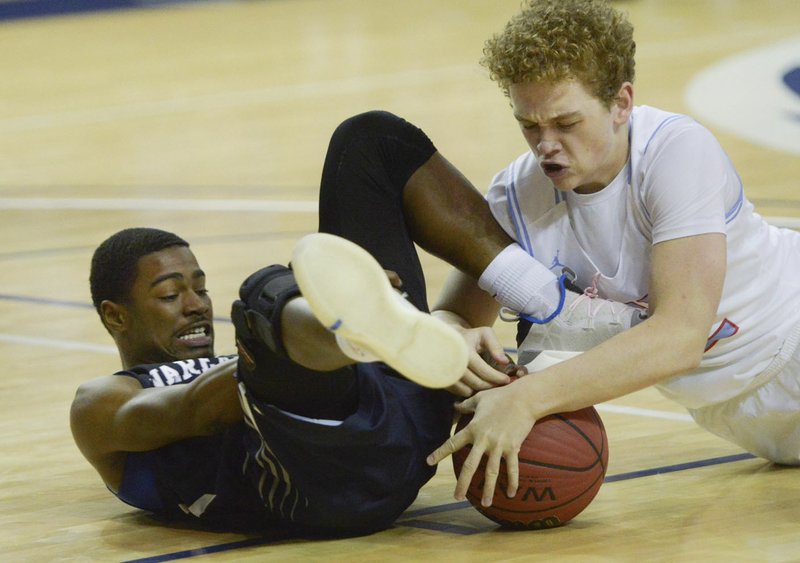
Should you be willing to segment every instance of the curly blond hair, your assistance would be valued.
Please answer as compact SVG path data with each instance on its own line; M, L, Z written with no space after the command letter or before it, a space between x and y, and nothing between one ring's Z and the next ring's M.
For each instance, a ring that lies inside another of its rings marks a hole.
M509 21L502 33L496 34L485 43L481 64L489 70L491 79L499 84L508 97L510 85L528 82L555 82L567 79L578 80L592 94L608 107L613 103L622 84L627 81L633 83L635 46L632 26L625 15L602 0L528 0L520 13Z

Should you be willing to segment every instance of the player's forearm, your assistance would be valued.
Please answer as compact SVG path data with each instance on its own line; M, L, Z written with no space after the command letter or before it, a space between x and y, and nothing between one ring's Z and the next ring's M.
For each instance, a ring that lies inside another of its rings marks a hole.
M432 309L434 315L451 324L459 325L463 328L468 328L494 325L500 306L494 299L478 287L476 281L459 271L452 271L449 276L436 303Z
M144 451L158 448L181 439L212 434L224 427L241 419L242 413L238 398L237 383L233 375L236 365L236 360L213 367L191 383L163 388L143 389L128 400L115 412L109 434L115 451Z
M185 419L191 422L186 430L193 436L208 435L219 431L226 426L242 419L242 412L238 394L238 385L234 375L236 369L237 361L233 360L214 367L190 384L181 406Z
M702 357L705 338L700 330L688 327L670 326L661 319L651 318L636 327L614 337L583 354L525 378L525 396L523 400L534 409L536 418L559 412L569 412L617 398L653 385L696 368Z

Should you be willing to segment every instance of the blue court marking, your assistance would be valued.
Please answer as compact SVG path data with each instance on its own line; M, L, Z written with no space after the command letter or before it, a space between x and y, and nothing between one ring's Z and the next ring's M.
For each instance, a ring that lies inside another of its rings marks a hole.
M409 527L465 536L481 533L497 528L496 524L488 522L485 528L477 528L443 522L430 521L419 519L427 515L444 513L472 507L468 501L462 501L408 511L396 522L395 526ZM285 535L275 534L268 537L260 537L144 558L126 561L122 563L153 563L183 559L214 553L224 552L242 548L264 545L292 538L291 533L286 531ZM662 474L740 461L756 458L748 452L678 464L619 474L605 477L604 483L616 482Z
M198 3L200 0L19 0L13 1L0 2L0 20L8 21L41 17L47 17L115 10L141 9L154 8L171 4L192 3ZM212 0L201 0L208 2Z
M416 518L422 516L466 508L470 506L469 501L460 501L451 503L429 507L406 511L401 518L400 522L405 518Z
M470 503L466 501L437 506L406 512L395 525L432 530L463 535L471 535L485 530L432 521L423 521L418 518L426 515L452 511L470 507ZM631 472L624 473L605 477L604 484L693 469L756 458L752 454L746 453L725 456ZM489 524L490 528L496 528L495 524Z
M798 66L785 73L783 77L783 82L792 92L798 96L800 96L800 66Z
M471 527L453 524L421 520L407 520L397 524L401 526L447 533L458 535L472 535L485 532L487 530L477 527Z
M123 561L122 563L155 563L167 561L171 561L209 554L229 551L244 548L263 545L276 541L286 539L287 535L280 535L276 536L251 538L244 540L211 546L193 549L155 556Z
M284 231L277 233L247 233L243 234L206 236L193 237L192 246L196 249L203 244L212 244L261 241L283 239L288 238L295 239L309 232L305 230L301 231ZM94 251L95 246L76 246L72 247L35 249L23 251L0 253L0 262L34 258L39 258L51 256L90 253ZM9 301L39 305L87 309L93 309L93 305L89 302L65 300L30 296L0 293L0 301ZM230 317L214 317L215 322L231 323Z
M716 465L750 459L755 459L754 455L747 453L743 453L691 462L656 468L625 473L606 477L603 483L615 482L656 475L692 469Z
M10 301L30 304L87 309L95 309L91 303L79 301L62 300L38 297L25 296L21 295L5 294L0 293L0 301ZM214 322L232 323L229 317L218 317L213 317Z
M0 293L0 301L9 301L39 305L45 305L62 307L66 307L86 309L91 309L93 308L92 304L85 302L62 300L38 297L25 296L21 295L5 294Z

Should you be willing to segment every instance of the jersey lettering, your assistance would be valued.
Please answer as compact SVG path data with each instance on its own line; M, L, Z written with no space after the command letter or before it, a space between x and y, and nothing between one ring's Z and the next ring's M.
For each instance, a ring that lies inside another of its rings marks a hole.
M153 387L164 387L184 383L188 383L212 367L231 358L233 356L222 356L218 357L193 359L187 360L180 360L171 363L159 365L146 370L149 376Z

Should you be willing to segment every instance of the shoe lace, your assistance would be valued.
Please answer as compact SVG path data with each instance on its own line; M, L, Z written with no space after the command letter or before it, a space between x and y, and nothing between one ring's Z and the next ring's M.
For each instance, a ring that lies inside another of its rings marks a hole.
M598 295L597 283L601 274L598 272L593 275L591 285L584 290L584 295L592 299L596 298Z
M587 316L593 319L607 301L601 299L598 307L593 307L592 304L595 299L600 295L597 287L597 283L601 274L598 272L593 275L591 285L585 288L583 293L569 306L568 310L571 312L573 311L584 303L586 303L587 311Z
M569 307L570 312L585 303L587 308L586 314L588 318L593 319L605 308L609 308L613 319L617 317L625 310L625 305L606 299L602 298L598 300L599 292L597 284L601 276L600 272L597 272L593 275L591 285L584 290L583 294L578 297Z

